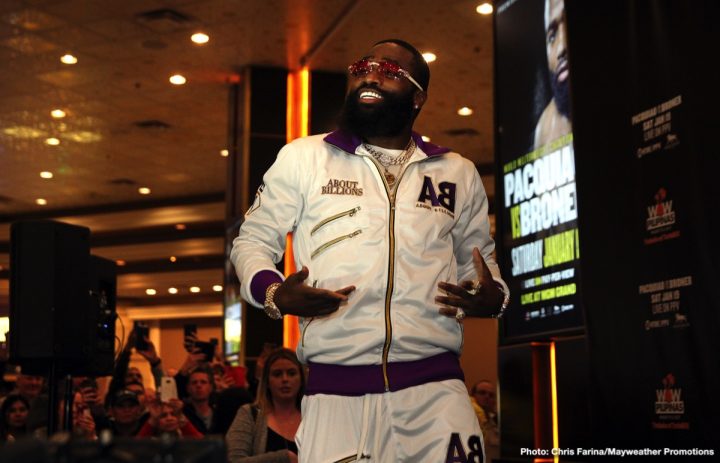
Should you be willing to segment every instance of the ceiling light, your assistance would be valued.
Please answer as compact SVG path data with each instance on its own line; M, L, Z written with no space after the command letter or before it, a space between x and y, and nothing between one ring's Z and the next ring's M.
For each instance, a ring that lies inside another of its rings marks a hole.
M176 230L184 230L186 229L186 225L184 224L176 224L175 226Z
M102 140L102 135L98 133L89 131L82 131L69 132L64 134L64 138L69 139L75 142L82 143L86 143L97 142ZM64 127L60 127L60 130L64 130Z
M42 206L47 205L47 200L43 198L39 198L35 200L36 204L40 205Z
M76 64L79 60L74 56L70 54L64 54L60 59L61 62L65 64Z
M124 266L126 265L126 261L122 260L123 259L119 259L115 261L115 262L117 266Z
M14 126L12 127L5 128L1 131L7 135L18 138L30 139L31 138L39 138L45 136L46 132L27 126Z
M152 296L157 294L157 292L156 290L152 288L149 288L145 290L146 294Z
M53 177L53 173L48 171L44 171L40 172L40 177L46 179L52 179Z
M178 289L174 287L171 287L167 289L170 294L176 294L178 293Z
M176 256L172 256L169 258L170 262L174 262L173 263L177 261L177 257Z
M51 111L51 116L54 118L58 119L63 118L66 116L66 112L61 109L55 109Z
M146 187L140 187L139 189L138 187L138 192L143 195L147 195L151 193L151 192L150 188Z
M213 291L217 292L221 292L223 289L222 285L215 285L212 287Z
M484 15L488 15L492 13L493 11L493 7L490 3L485 3L478 5L476 9L477 13Z
M426 52L421 54L427 63L431 63L435 61L437 58L437 57L434 53L430 52Z
M469 116L473 114L473 110L471 108L467 107L463 107L459 109L458 109L457 113L462 116Z
M56 146L60 144L60 140L54 137L50 137L45 140L45 142L47 145Z
M169 80L172 84L177 85L182 85L186 83L187 79L183 76L179 74L175 74L170 77Z
M201 32L200 32L193 34L191 37L192 42L193 42L197 44L204 44L208 42L210 37L206 34Z
M424 136L421 137L424 142L430 142L430 137L422 135Z
M228 157L229 155L229 150L225 149L224 149L220 151L220 155L224 157Z
M193 286L189 288L189 291L192 293L199 293L201 291L199 287L195 286Z

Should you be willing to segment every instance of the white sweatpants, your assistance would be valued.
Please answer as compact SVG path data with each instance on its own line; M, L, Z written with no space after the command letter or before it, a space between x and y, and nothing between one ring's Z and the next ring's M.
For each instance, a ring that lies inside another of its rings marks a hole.
M458 379L429 383L392 392L355 397L321 394L306 396L302 403L302 421L296 436L300 463L326 463L360 461L364 463L399 463L403 462L454 463L484 463L484 457L481 431L464 384Z

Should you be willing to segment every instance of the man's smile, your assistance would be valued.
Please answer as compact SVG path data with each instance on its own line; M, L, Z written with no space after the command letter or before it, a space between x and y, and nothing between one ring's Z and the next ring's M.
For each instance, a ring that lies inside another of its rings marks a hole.
M378 102L384 100L385 97L381 91L377 89L365 87L360 89L356 92L360 103L369 104L373 104Z

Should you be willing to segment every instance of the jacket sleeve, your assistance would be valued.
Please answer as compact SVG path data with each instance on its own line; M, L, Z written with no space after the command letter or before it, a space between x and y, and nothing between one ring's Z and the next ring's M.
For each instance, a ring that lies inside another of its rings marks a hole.
M109 409L111 403L116 393L124 388L125 382L125 377L129 368L130 357L132 352L130 346L126 344L125 347L118 356L114 368L112 377L105 398L105 408Z
M188 419L180 428L181 436L184 438L200 439L206 436L198 430Z
M148 420L144 423L135 436L136 437L142 438L147 437L151 437L155 435L155 430Z
M467 194L457 223L453 231L454 252L458 266L458 282L466 280L474 280L478 279L472 260L472 251L474 247L478 247L495 281L503 287L504 291L508 293L508 288L501 275L499 267L495 258L495 243L490 234L490 224L488 215L489 205L487 195L477 170L472 166Z
M263 307L265 289L271 282L284 280L281 273L277 271L275 265L283 256L286 234L294 229L300 215L304 199L301 185L303 173L297 149L291 144L282 148L276 160L263 177L263 183L258 190L253 204L245 215L238 237L234 239L230 257L234 265L241 284L241 297L257 307ZM260 273L261 278L252 285L254 277Z
M288 453L284 450L264 453L255 454L255 447L261 446L262 442L259 443L255 442L263 432L260 427L266 426L265 420L261 418L262 413L258 415L257 423L254 421L250 407L252 405L248 404L243 406L239 409L235 418L226 435L226 444L228 452L228 463L289 463Z

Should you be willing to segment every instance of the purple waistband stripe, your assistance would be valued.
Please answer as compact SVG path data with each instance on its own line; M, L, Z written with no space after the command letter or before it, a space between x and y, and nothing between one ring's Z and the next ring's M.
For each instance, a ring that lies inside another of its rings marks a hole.
M382 365L368 365L352 366L325 364L309 362L309 371L306 395L321 394L328 394L348 396L359 396L371 393L384 393L385 389ZM464 382L464 375L461 369L457 354L447 352L424 359L413 361L388 363L388 369L389 388L391 392L423 384L450 379L458 379Z

